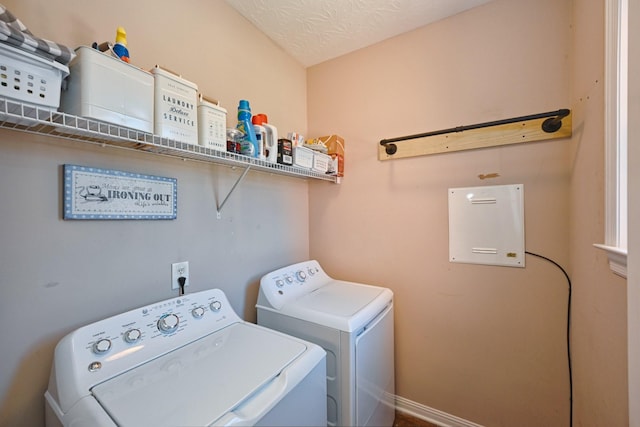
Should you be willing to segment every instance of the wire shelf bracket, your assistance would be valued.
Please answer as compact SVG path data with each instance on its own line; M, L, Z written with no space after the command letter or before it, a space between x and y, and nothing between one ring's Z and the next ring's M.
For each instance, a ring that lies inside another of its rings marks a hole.
M251 168L251 165L247 165L245 169L241 175L236 181L226 196L220 204L216 207L217 215L217 219L221 219L222 215L222 210L227 201L235 190L236 188L244 178L247 174Z

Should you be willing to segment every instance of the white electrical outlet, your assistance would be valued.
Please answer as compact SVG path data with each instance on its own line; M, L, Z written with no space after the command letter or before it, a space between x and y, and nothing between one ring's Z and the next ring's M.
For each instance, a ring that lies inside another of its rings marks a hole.
M171 270L171 289L175 290L179 289L179 277L185 277L185 287L189 285L189 265L188 260L184 262L172 263Z

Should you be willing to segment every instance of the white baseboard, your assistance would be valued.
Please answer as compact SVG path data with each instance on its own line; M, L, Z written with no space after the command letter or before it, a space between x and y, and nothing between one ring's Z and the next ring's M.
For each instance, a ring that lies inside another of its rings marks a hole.
M397 411L438 425L444 427L484 427L480 425L444 412L409 400L400 396L396 396L395 399Z

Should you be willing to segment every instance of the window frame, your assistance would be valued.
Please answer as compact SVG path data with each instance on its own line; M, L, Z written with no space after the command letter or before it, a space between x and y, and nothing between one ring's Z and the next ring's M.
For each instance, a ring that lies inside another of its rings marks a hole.
M608 256L611 270L622 277L627 277L627 161L628 57L628 0L607 0L606 5L605 76L605 243L593 245L606 251Z

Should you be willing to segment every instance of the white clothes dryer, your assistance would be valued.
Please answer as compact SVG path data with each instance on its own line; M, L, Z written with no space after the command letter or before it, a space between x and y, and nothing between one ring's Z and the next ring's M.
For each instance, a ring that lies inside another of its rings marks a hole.
M241 320L233 310L223 292L217 288L170 299L129 311L75 330L62 339L56 347L48 389L45 394L46 427L63 426L85 426L100 427L261 425L266 426L326 426L326 371L325 352L317 345Z
M258 324L313 342L323 347L327 353L327 423L332 426L393 426L395 414L393 292L386 288L331 279L323 270L317 261L311 260L279 269L262 277L256 309Z

